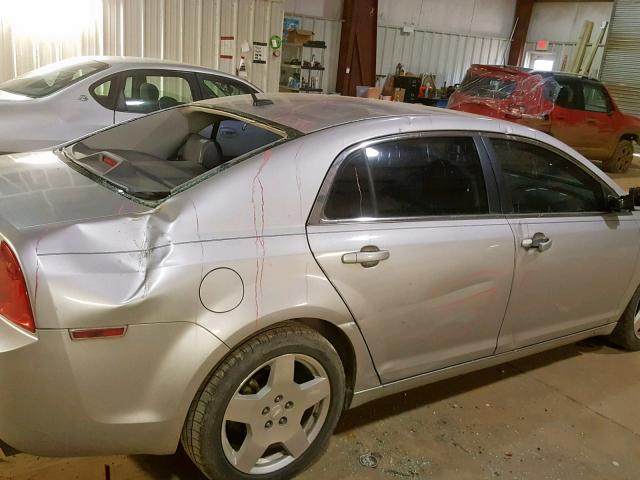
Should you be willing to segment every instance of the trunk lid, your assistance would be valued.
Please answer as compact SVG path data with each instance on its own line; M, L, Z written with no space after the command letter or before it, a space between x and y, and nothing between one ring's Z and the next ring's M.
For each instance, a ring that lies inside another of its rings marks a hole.
M36 152L15 154L0 156L0 218L9 223L18 231L59 223L75 223L85 220L145 211L149 209L133 202L78 172L51 151L40 151Z

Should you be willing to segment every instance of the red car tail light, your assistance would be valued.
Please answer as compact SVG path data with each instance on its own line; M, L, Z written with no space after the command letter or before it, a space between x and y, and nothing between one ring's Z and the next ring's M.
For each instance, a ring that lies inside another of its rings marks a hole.
M35 332L35 324L31 307L28 293L24 276L17 259L14 253L6 242L0 242L0 315L19 326L31 332Z

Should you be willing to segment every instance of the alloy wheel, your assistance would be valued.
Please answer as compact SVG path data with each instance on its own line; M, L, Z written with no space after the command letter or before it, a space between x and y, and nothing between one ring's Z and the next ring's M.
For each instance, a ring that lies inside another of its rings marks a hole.
M618 150L617 155L615 159L617 169L621 172L626 170L631 161L633 154L632 150L628 146L624 146Z
M242 383L229 402L224 415L221 434L224 454L231 465L243 473L259 475L278 471L304 454L320 432L326 420L330 405L331 388L327 373L320 363L307 355L297 354L287 354L273 358L252 372Z

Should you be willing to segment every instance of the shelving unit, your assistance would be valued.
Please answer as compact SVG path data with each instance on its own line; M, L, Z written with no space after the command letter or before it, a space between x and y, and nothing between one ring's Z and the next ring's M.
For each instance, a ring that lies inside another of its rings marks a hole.
M306 44L283 43L283 56L281 65L280 86L280 92L287 92L323 93L323 75L325 70L324 63L324 54L327 46L321 46L305 43ZM315 61L319 62L320 66L313 66ZM316 50L320 51L318 56ZM297 62L292 64L292 61Z

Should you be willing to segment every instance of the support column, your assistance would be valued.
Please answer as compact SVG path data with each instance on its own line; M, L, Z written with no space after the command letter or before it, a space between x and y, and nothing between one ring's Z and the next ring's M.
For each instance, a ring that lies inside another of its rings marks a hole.
M529 25L535 0L517 0L514 18L514 22L517 22L509 52L508 65L520 66L524 63L525 48Z
M336 86L336 90L344 95L355 96L356 86L361 85L375 86L376 76L377 21L378 15L378 0L344 0L343 19Z

